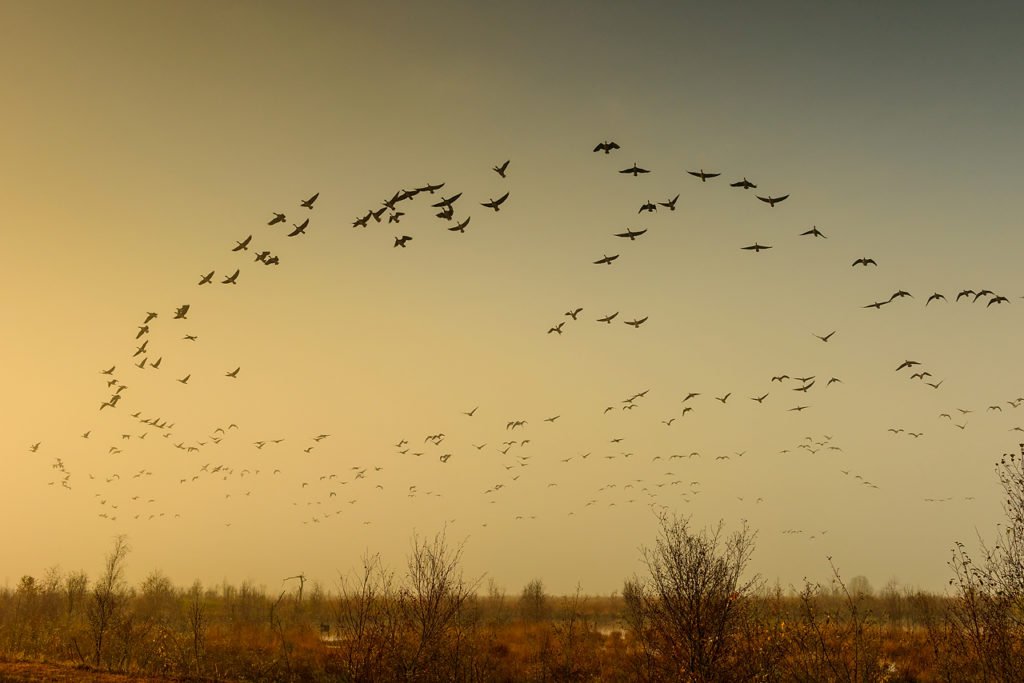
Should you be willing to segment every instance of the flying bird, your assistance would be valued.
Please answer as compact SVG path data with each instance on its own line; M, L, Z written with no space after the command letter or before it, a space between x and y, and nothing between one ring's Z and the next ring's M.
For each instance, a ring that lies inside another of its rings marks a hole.
M862 257L854 261L851 266L861 265L865 266L869 265L873 265L877 266L877 263L874 259L866 257Z
M298 235L303 234L309 223L308 217L305 221L298 225L293 224L294 230L287 235L289 237L293 237Z
M731 392L728 392L730 393L726 393L723 397L715 397L717 401L718 400L724 404L726 403L727 399L731 396Z
M177 379L177 381L183 384L187 384L188 381L190 377L190 373L183 378Z
M418 192L428 192L432 194L437 190L441 189L446 183L441 183L436 185L428 184L424 187L418 188Z
M632 231L631 229L627 229L626 233L616 233L615 236L620 237L627 238L633 241L637 237L643 235L648 231L646 229L637 231Z
M460 223L453 227L448 228L449 231L456 231L464 234L465 227L469 224L471 217L467 217L466 220Z
M240 369L240 366L234 370L226 373L225 375L226 377L237 378L238 373Z
M808 235L817 237L826 238L826 236L815 227L817 226L813 226L810 230L801 233L801 236L806 236ZM780 201L776 199L775 201Z
M496 212L500 210L499 208L502 203L508 198L509 194L507 191L504 195L497 199L493 199L486 203L481 203L481 205L489 208L493 208Z
M250 235L242 241L236 241L237 246L232 249L233 253L242 250L247 250L252 238L252 235Z
M275 213L273 219L266 225L271 226L277 223L282 222L286 220L285 214L281 213Z
M188 311L191 305L186 304L177 308L176 310L174 319L185 319Z
M641 173L645 174L650 172L649 170L638 167L635 162L631 168L621 170L620 173L625 174L631 174L635 177Z
M748 181L745 177L741 180L730 184L731 187L736 187L745 189L756 188L757 185Z
M372 212L368 212L364 217L358 218L352 223L352 227L367 227L368 222L371 216L373 215Z
M308 199L301 202L300 206L311 210L315 201L318 199L319 193L317 192Z
M573 320L577 320L578 314L583 310L582 307L578 307L573 310L567 311L564 315L571 317Z
M769 195L768 197L757 196L758 199L769 204L770 207L774 207L775 204L783 201L789 197L789 194L778 197L773 197Z
M620 149L619 145L613 141L604 141L596 146L593 151L595 152L602 151L606 154L610 153L611 150L616 149Z
M760 245L755 242L755 244L741 248L747 250L753 250L756 254L756 252L760 252L758 251L773 248L770 246L764 245Z
M506 170L511 160L506 160L504 163L498 166L494 166L493 170L497 173L503 178L506 178Z
M688 171L686 172L693 176L700 178L702 182L706 182L706 179L716 177L720 175L720 173L712 173L704 172L702 168L698 172Z
M678 193L674 198L666 202L659 202L659 205L669 208L669 210L674 211L676 207L676 203L680 195Z
M618 311L614 313L609 315L602 318L597 319L598 322L604 322L610 324L613 319L618 315Z
M222 282L222 284L237 284L237 278L240 272L240 269L236 269L236 271L230 276L225 278Z
M555 332L561 335L563 331L562 332L562 328L565 323L566 322L562 321L555 326L550 328L547 333L549 334Z
M822 336L816 334L812 335L825 342L828 342L831 337L835 334L835 330L834 330L826 335Z
M405 248L408 241L412 239L412 237L406 235L401 237L396 236L395 238L394 247L401 247Z
M939 293L934 293L926 300L926 306L933 300L946 300L945 296Z
M649 316L645 316L644 318L640 319L635 319L632 321L624 321L626 325L631 325L638 329L640 325L647 321Z
M399 223L401 216L405 215L404 212L396 211L393 213L388 215L388 223Z
M644 211L653 212L657 212L657 206L648 201L642 205L638 211L638 214Z
M620 256L616 254L617 255L610 256L604 255L603 258L593 262L595 264L609 264Z
M460 198L462 193L461 192L449 198L442 198L443 201L430 205L435 208L450 207L456 200Z

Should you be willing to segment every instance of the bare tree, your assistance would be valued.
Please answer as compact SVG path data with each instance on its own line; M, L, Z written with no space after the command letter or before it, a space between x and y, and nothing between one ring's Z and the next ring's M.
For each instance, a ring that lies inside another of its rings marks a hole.
M97 580L92 592L90 601L87 606L87 616L90 634L93 642L93 655L94 665L99 666L102 658L104 639L119 616L125 600L124 563L130 548L125 535L119 535L115 539L113 548L106 558L103 573Z
M407 586L403 592L402 601L406 617L414 631L412 649L404 664L405 673L409 678L458 679L459 649L463 644L463 625L461 621L480 581L465 582L461 570L463 544L453 547L449 546L443 530L429 540L414 535L407 566Z
M691 679L705 681L743 680L750 677L735 655L742 624L749 616L749 603L760 578L756 576L744 580L743 575L754 548L755 534L744 524L741 530L723 539L723 524L702 531L692 531L688 518L663 513L659 517L659 535L653 548L643 548L641 554L650 576L627 581L624 590L628 621L640 650L636 673L646 680L666 680Z

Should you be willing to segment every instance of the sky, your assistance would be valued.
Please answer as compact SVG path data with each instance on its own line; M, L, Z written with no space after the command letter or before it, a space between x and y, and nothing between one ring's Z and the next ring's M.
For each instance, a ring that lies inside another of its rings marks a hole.
M1024 440L1019 340L1024 330L1019 207L1023 50L1016 35L1023 10L1011 3L718 3L224 2L5 2L0 7L0 59L6 65L0 142L5 264L0 273L2 408L0 514L6 520L0 577L8 585L53 566L97 574L115 535L128 536L130 581L159 569L178 584L250 581L274 591L299 572L333 590L369 551L400 572L415 535L464 543L464 574L515 593L536 577L553 593L609 594L643 568L640 549L653 543L662 511L689 516L694 528L748 524L759 534L750 570L785 588L830 579L829 556L844 576L942 591L954 542L991 538L1002 515L994 463ZM456 196L452 221L432 205ZM443 185L388 205L397 193ZM508 193L496 211L483 205Z

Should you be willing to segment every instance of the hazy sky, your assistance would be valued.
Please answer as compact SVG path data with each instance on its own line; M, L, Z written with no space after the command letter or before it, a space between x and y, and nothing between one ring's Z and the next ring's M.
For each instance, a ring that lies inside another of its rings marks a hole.
M54 566L97 573L115 534L129 535L131 579L160 568L178 583L252 580L273 589L300 571L330 587L370 549L399 567L415 532L465 541L465 570L516 592L533 577L555 592L609 593L639 569L639 547L653 541L658 509L690 514L696 525L746 520L760 533L752 569L785 586L827 577L830 554L843 574L942 590L952 542L991 534L1001 515L993 462L1024 439L1024 385L1020 207L1022 11L1016 4L921 3L225 2L6 2L1 5L4 124L0 131L4 266L0 271L3 397L0 581ZM398 192L444 182L444 188L397 203L401 221L352 225ZM453 222L438 218L433 204L459 193ZM638 212L679 195L674 211ZM605 139L621 145L609 155L590 151ZM480 205L509 192L499 212ZM618 172L635 164L651 171L638 177ZM278 256L279 266L257 262L260 251ZM704 183L686 171L721 172ZM755 196L788 197L772 208ZM746 176L757 189L729 187ZM446 229L470 217L464 234ZM509 159L505 179L491 169Z

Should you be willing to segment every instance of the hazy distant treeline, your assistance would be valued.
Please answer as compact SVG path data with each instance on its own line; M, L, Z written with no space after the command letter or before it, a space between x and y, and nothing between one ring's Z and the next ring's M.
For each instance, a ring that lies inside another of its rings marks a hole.
M1024 681L1024 468L1022 458L1007 454L995 467L1006 496L1006 522L996 546L982 549L983 560L975 562L964 545L956 542L950 563L952 591L946 597L902 590L891 584L876 594L862 576L845 583L836 570L831 585L807 584L797 591L768 590L748 569L757 534L746 526L730 534L720 525L696 530L686 518L663 514L655 546L643 549L644 573L625 580L621 597L549 596L538 578L510 598L497 586L464 577L461 568L462 545L451 545L443 532L432 538L415 537L404 568L388 568L370 554L329 592L301 575L289 578L282 593L251 585L177 588L157 570L133 588L123 578L130 549L126 537L117 537L98 577L52 569L40 578L24 576L16 588L0 591L0 655L189 680L290 681L908 681Z

